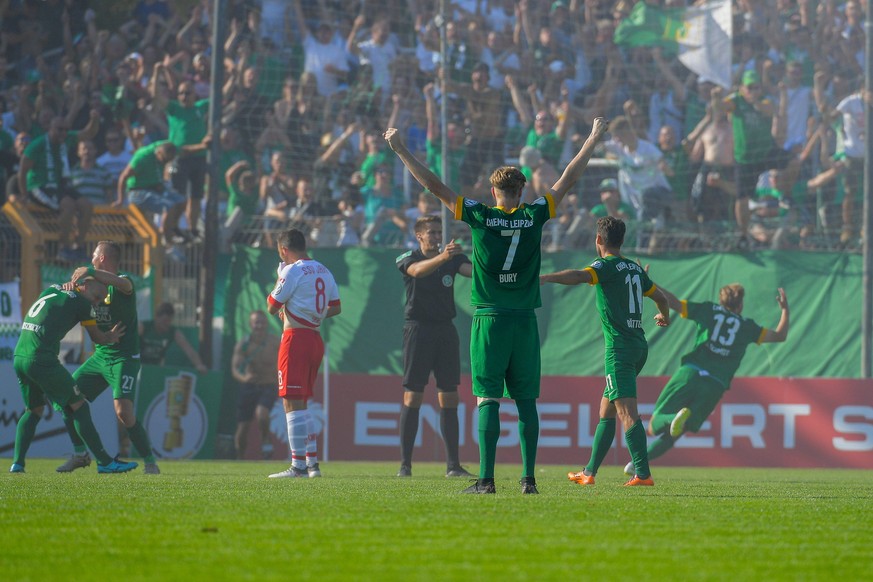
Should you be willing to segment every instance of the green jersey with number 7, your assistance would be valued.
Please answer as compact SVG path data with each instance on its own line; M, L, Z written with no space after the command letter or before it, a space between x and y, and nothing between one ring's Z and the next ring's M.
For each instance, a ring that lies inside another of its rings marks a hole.
M470 225L473 250L473 264L471 302L474 306L507 309L534 309L541 306L539 276L541 260L541 242L543 225L556 214L552 195L548 193L529 205L523 204L509 212L500 207L491 207L471 199L457 197L454 217Z

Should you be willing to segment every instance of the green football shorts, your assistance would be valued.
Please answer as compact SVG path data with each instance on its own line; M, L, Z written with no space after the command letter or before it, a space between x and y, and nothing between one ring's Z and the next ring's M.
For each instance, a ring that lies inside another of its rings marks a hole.
M647 359L648 350L646 346L639 348L615 348L607 349L605 353L605 363L606 385L603 395L610 403L619 398L637 398L636 378L641 371Z
M680 367L673 375L665 386L658 398L651 419L651 426L656 434L669 427L675 414L681 409L687 407L691 410L691 414L685 424L685 432L697 432L713 411L727 389L721 382L703 370L686 365Z
M478 397L489 398L507 397L515 400L536 399L540 394L540 344L536 316L534 310L510 310L491 308L477 308L473 316L470 347L473 394Z
M108 358L96 352L83 363L73 374L82 395L90 401L94 401L108 386L112 386L113 399L125 399L134 400L141 366L139 359L125 358Z
M56 408L61 409L71 403L81 400L77 392L75 380L57 358L51 359L38 359L15 356L13 365L25 405L29 409L37 408L46 404L45 400L46 396Z

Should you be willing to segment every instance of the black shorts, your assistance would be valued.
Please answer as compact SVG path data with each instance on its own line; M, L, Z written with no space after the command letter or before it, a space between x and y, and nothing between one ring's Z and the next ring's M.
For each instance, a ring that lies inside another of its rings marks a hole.
M247 422L252 420L255 410L257 406L262 406L270 410L273 406L278 397L277 387L274 383L260 384L247 383L245 384L240 384L237 407L237 422Z
M738 199L748 199L755 193L759 176L766 171L773 169L782 169L788 166L792 159L793 155L791 152L775 147L770 152L761 159L750 163L737 163L735 167L735 179Z
M171 170L171 182L175 191L185 196L198 200L204 197L205 180L207 173L207 165L206 156L183 156L176 159Z
M422 323L414 321L406 321L403 331L403 385L405 389L415 392L422 392L429 381L430 373L433 372L438 390L448 392L455 392L460 381L459 339L456 329L451 321L443 323Z

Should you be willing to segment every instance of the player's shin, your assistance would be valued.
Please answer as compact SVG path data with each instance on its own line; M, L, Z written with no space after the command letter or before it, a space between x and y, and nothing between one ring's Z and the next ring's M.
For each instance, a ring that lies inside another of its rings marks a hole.
M650 476L650 472L648 459L646 435L641 420L638 419L630 429L625 432L625 441L629 452L630 452L637 476L641 478L646 478Z
M591 457L585 468L586 472L591 475L595 475L610 449L614 440L616 428L616 418L601 418L596 427L592 447Z
M480 463L479 479L493 479L497 445L500 433L499 404L498 400L483 399L478 406Z
M286 421L293 466L299 469L305 469L306 449L306 444L308 429L306 421L303 415L303 411L292 411L286 413Z
M414 446L419 424L420 409L401 405L400 421L401 465L411 467Z
M17 423L13 463L23 466L27 451L34 437L37 425L41 419L40 415L34 413L27 408Z
M87 449L85 443L84 443L76 430L72 417L64 416L63 420L74 449L74 454L79 455L85 453Z
M447 463L447 467L456 467L460 464L459 459L459 451L458 447L459 439L459 429L458 412L457 408L440 408L440 425L441 435L444 441L446 451Z
M71 415L77 432L88 447L94 457L100 465L106 465L112 462L112 457L106 452L90 414L90 409L87 403L83 403L83 405L71 412L68 406L67 414Z
M674 447L675 441L668 433L662 434L662 435L648 446L648 459L651 460L661 456L672 448Z
M134 447L146 463L153 463L155 460L150 439L142 423L138 421L131 427L127 428L127 432Z
M518 412L518 418L519 434L523 467L523 472L522 477L535 477L535 468L536 456L539 432L539 419L536 404L536 400L533 399L515 400Z

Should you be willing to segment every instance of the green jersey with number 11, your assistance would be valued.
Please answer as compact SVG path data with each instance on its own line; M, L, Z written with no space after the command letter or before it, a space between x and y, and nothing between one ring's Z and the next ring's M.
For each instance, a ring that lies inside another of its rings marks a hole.
M594 261L583 270L590 272L592 276L591 285L596 286L596 305L600 316L606 348L631 348L648 347L642 324L643 297L651 295L656 288L642 267L634 261L615 255L608 255Z
M498 207L490 207L474 200L458 197L455 208L455 218L470 224L473 247L473 264L471 302L474 306L518 310L539 308L541 304L539 277L541 258L541 242L543 225L556 214L553 196L548 193L529 205L523 204L510 212Z
M40 294L39 298L35 301L26 314L22 326L21 333L13 355L17 357L58 359L61 339L79 322L84 326L95 325L91 302L75 291L64 291L59 285L52 285Z

